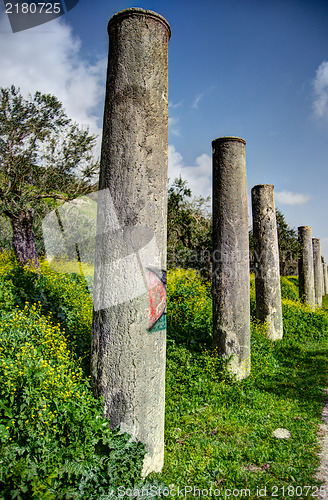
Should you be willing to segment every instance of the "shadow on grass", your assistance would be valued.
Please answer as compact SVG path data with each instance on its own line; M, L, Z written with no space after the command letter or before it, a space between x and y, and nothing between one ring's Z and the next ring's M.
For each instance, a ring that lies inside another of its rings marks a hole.
M279 367L274 374L267 376L256 382L256 385L261 389L273 393L278 396L302 402L314 402L322 404L324 395L323 390L328 384L328 348L315 346L314 348L301 346L291 342L286 343L282 342L275 350L275 357L279 363Z

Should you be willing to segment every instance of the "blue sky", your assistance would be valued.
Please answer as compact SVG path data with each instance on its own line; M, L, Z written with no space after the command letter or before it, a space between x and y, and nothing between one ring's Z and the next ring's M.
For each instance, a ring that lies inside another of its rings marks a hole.
M39 90L57 95L63 102L70 117L101 135L108 45L107 22L116 11L135 6L153 10L164 16L171 25L172 35L169 46L169 99L170 103L169 174L171 180L181 174L196 196L211 194L211 141L219 136L233 135L245 138L249 195L252 187L257 184L275 184L276 206L282 210L290 226L310 225L314 237L321 237L324 257L328 259L328 2L315 0L205 0L201 3L192 1L152 0L137 3L121 0L80 1L78 5L59 19L23 32L12 33L4 9L0 8L0 86L5 87L13 83L25 92Z

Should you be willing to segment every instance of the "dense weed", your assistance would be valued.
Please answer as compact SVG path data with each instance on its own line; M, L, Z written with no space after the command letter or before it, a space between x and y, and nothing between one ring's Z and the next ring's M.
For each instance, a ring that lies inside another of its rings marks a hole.
M84 276L73 273L59 274L51 269L47 261L41 261L41 277L28 267L24 268L16 264L11 255L6 261L6 254L2 254L0 262L0 272L2 276L0 283L0 295L2 289L6 291L0 297L0 305L2 310L8 310L17 305L22 308L28 303L39 302L42 313L46 315L51 312L53 317L66 332L66 337L71 351L81 358L82 367L87 375L89 374L89 360L91 340L92 312L92 300Z
M167 330L168 342L174 340L177 344L182 343L191 348L198 350L201 345L209 345L211 341L212 331L212 315L211 286L210 282L204 282L195 270L176 269L168 271L167 288L168 297L167 310L167 317L168 323Z
M318 447L316 435L328 373L328 298L323 301L324 308L313 311L298 300L297 278L282 278L284 326L284 340L273 343L267 339L265 326L256 320L255 283L251 277L252 373L247 380L236 383L226 370L226 362L211 349L212 311L211 284L201 280L195 271L171 270L168 274L168 340L166 386L165 465L162 473L151 475L149 484L166 484L173 488L191 486L203 489L220 489L221 496L230 489L249 489L248 498L257 498L256 489L266 486L271 494L274 487L283 488L316 484L314 478ZM32 270L19 268L10 254L1 254L0 259L0 372L4 382L0 389L0 498L37 499L119 498L115 492L111 497L108 491L121 485L132 488L138 484L144 452L143 446L130 442L129 437L112 432L102 416L101 403L93 398L88 377L92 312L92 304L84 276L74 273L58 273L42 262L40 278ZM292 438L279 441L271 435L279 426L289 430Z
M85 292L85 285L75 276L53 274L43 263L42 268L43 273L39 279L31 270L13 266L13 259L2 255L0 260L1 284L5 292L1 297L0 358L0 371L2 382L0 389L0 498L35 499L84 499L115 498L118 486L131 487L138 485L145 451L143 444L132 442L127 434L122 435L110 430L108 421L102 417L102 404L93 397L89 381L82 369L84 360L90 358L90 332L92 309L90 299ZM32 300L33 295L41 300L35 304ZM54 314L49 310L54 303ZM81 345L84 358L80 359Z

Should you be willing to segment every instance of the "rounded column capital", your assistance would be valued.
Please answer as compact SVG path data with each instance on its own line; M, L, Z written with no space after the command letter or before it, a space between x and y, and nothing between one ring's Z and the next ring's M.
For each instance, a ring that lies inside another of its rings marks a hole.
M272 190L274 189L274 185L272 184L257 184L259 185L255 185L252 189L252 191L254 190L258 190L263 189Z
M170 26L168 22L164 17L159 14L155 12L150 10L146 10L142 8L135 7L133 8L129 8L118 12L112 16L108 23L108 27L107 28L108 32L111 27L123 19L130 17L142 16L143 17L151 18L160 22L167 28L169 39L171 36L171 30Z
M240 142L246 145L246 141L243 139L239 137L231 136L225 136L216 139L212 141L212 147L216 146L214 145L219 145L220 143L231 142Z

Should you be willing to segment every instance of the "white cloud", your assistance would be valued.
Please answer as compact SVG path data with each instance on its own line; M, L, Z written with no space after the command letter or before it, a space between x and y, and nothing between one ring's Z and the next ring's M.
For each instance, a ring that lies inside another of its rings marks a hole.
M169 119L169 133L173 135L179 137L181 136L179 124L179 118L170 116Z
M195 98L193 103L192 106L193 109L198 109L200 100L201 100L204 95L204 93L200 93L202 94L198 94Z
M185 166L182 155L177 151L173 145L169 145L169 172L170 184L178 177L181 176L183 180L188 180L188 186L191 190L193 196L202 196L206 197L211 194L212 176L212 161L210 156L204 153L196 158L194 166Z
M176 109L182 106L183 101L182 100L177 103L172 103L174 102L170 101L168 106L169 110L169 130L170 134L175 135L173 136L179 137L181 136L179 122L179 118L171 115L171 111Z
M174 103L171 101L169 101L169 106L168 104L169 109L174 109L178 108L182 106L183 102L181 99L178 103Z
M0 82L1 87L7 87L13 84L20 88L24 95L29 93L33 94L38 90L44 93L50 93L61 99L69 117L80 124L89 126L91 132L98 135L102 132L98 125L97 107L104 99L106 73L106 59L96 61L92 64L82 58L81 51L81 41L72 33L72 29L63 19L56 19L46 24L31 29L16 33L11 33L7 16L3 15L0 20L0 41L1 47L0 70L1 77ZM97 144L99 149L100 139Z
M277 202L282 204L285 205L302 205L306 203L310 200L310 196L305 194L300 194L285 190L280 192L275 192L275 198Z
M314 113L315 117L320 118L328 118L328 61L323 61L318 68L316 72L316 76L313 82L314 92L315 96L313 106Z

